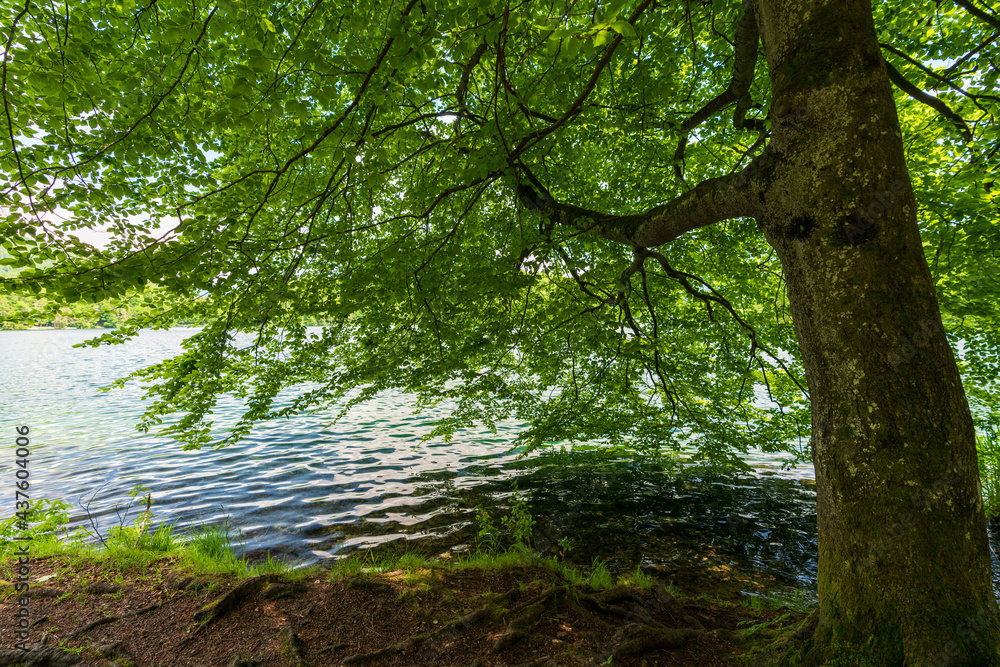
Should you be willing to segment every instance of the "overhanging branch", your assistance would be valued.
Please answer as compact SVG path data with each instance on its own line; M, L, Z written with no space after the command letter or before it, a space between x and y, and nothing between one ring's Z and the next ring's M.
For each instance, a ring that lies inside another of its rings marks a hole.
M637 247L655 247L669 242L688 231L728 219L743 217L755 217L759 212L758 183L754 176L759 168L758 164L752 163L746 169L726 176L707 179L694 188L669 202L640 214L622 215L609 214L555 201L548 193L525 200L530 188L518 188L523 205L536 211L551 223L586 230L599 237Z
M961 134L965 142L972 142L972 133L964 120L943 101L936 97L928 94L921 90L911 83L886 60L884 60L889 79L898 88L920 102L932 108L953 123Z
M658 252L641 248L636 251L637 257L650 257L657 261L668 276L675 280L691 295L705 302L711 315L711 303L715 303L723 307L748 334L751 341L751 359L758 349L767 354L786 374L799 389L805 397L809 398L808 390L799 380L784 361L758 339L756 330L738 313L731 303L710 285L695 275L674 269L669 263L665 255ZM691 280L697 281L709 290L706 294L692 285Z
M520 141L510 152L508 159L512 162L516 160L530 148L547 136L553 133L579 113L581 108L594 90L604 70L611 61L618 46L622 40L622 35L618 33L606 47L592 74L577 97L561 117L546 127L535 131L524 137ZM654 4L654 0L643 0L629 16L626 21L634 26L645 11Z
M974 101L981 110L987 110L977 103L979 99L991 99L1000 103L1000 97L995 95L975 94L969 92L952 81L951 77L938 73L924 65L923 63L889 44L880 43L879 46L884 49L905 60L928 76L945 85L966 97Z
M734 126L739 129L749 124L745 117L751 105L749 90L753 81L758 53L759 38L753 0L744 0L741 19L736 27L734 39L735 51L732 77L728 88L711 100L680 125L681 136L674 157L675 162L674 171L679 179L682 175L681 165L687 143L688 133L727 106L735 102L736 106L733 118ZM757 129L762 129L758 123L750 122Z
M994 28L1000 30L1000 17L996 17L978 8L967 0L955 0L955 4L961 6L968 12Z

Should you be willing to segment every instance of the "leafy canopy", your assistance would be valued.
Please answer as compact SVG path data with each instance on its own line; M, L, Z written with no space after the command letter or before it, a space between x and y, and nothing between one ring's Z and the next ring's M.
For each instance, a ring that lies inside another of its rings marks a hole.
M768 144L770 85L765 60L737 54L741 4L733 0L675 3L628 0L518 3L423 0L358 2L225 0L212 4L174 0L85 0L63 5L3 0L1 189L3 261L18 271L2 278L3 290L45 296L52 311L67 303L115 300L155 284L156 314L140 313L100 342L119 342L143 327L194 319L204 324L179 356L134 375L154 382L142 428L159 426L191 446L234 442L258 421L366 399L389 387L411 392L417 405L449 405L435 433L512 417L527 423L523 444L592 439L648 449L694 447L702 458L725 463L752 445L808 457L808 400L779 264L752 220L731 220L696 229L659 248L662 261L646 262L628 246L596 235L587 215L563 226L536 215L552 199L609 215L637 214L668 202L706 178L740 170ZM896 0L874 4L884 56L900 77L896 94L925 246L975 411L986 421L997 404L998 215L992 183L998 162L998 14L967 3ZM212 407L225 392L245 399L246 410L236 428L221 434L212 431ZM109 230L112 240L101 248L76 239L83 228ZM306 320L327 322L320 334L303 326Z

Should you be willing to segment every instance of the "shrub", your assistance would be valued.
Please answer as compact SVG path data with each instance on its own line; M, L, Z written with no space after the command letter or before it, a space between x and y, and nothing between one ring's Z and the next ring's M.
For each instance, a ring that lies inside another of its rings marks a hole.
M985 512L988 520L994 520L1000 516L1000 428L995 424L990 424L976 439L979 469Z

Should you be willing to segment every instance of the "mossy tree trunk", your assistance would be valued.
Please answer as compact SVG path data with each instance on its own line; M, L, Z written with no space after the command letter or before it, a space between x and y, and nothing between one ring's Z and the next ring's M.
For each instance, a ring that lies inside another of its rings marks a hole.
M773 86L772 145L761 161L762 196L759 223L781 260L811 396L819 526L818 627L807 649L807 661L819 660L840 642L868 647L880 665L997 664L997 606L992 591L987 536L977 472L974 429L953 353L947 341L917 226L915 201L905 161L900 126L867 1L759 0L757 18Z
M989 551L977 469L974 428L953 353L947 340L918 229L916 204L907 170L898 116L874 25L870 0L746 0L736 36L734 74L729 90L705 107L704 114L736 100L736 124L754 71L758 40L762 43L771 82L771 140L765 151L743 170L703 181L672 201L637 215L613 215L548 201L543 208L554 223L587 227L599 236L635 247L637 263L660 255L649 251L691 230L730 218L753 217L781 260L810 393L813 454L817 478L819 545L819 603L815 631L798 659L809 665L842 653L844 646L865 649L879 665L999 664L1000 628L991 584Z

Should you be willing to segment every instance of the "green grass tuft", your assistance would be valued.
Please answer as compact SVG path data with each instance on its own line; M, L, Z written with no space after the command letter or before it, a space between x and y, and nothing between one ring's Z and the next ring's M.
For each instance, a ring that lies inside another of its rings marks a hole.
M239 541L238 536L231 535L227 518L222 526L201 525L187 543L182 558L197 574L222 573L242 577L249 576L250 572L246 561L236 554L233 543Z
M607 569L605 562L595 557L590 575L587 579L587 583L597 589L603 589L612 587L615 583L614 579Z
M619 578L619 583L624 585L633 586L645 591L649 591L653 585L653 578L641 570L641 566L637 566L635 571Z

